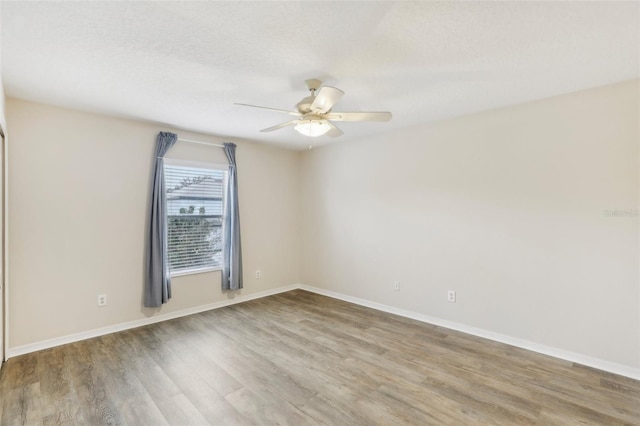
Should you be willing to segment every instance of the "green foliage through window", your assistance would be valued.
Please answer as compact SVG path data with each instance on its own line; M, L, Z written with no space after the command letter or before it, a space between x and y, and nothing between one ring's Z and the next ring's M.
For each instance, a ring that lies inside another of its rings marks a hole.
M221 218L209 218L197 215L191 215L187 214L183 216L169 216L168 227L168 242L172 250L169 250L169 261L172 269L187 269L208 267L216 254L220 252L222 235Z

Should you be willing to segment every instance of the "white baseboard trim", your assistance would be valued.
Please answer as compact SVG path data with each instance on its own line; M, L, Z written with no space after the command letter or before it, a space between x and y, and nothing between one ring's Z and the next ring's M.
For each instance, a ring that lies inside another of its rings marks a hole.
M17 356L57 346L164 321L236 304L281 293L293 290L300 289L389 313L473 335L568 361L577 363L630 378L640 380L640 369L537 343L443 319L406 310L324 289L302 284L295 284L255 293L182 310L140 319L42 341L6 349L6 359Z
M315 293L400 316L435 325L462 332L546 355L598 369L634 379L640 380L640 369L561 349L544 345L526 340L442 319L398 308L320 288L301 284L298 288Z
M301 288L295 284L252 294L238 296L233 298L208 304L140 319L72 334L24 345L8 348L6 352L6 359L25 354L66 344L108 334L164 321L232 305L289 291Z

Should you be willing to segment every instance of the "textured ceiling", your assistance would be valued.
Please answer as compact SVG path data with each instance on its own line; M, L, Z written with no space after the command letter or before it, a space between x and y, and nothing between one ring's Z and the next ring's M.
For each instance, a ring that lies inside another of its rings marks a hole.
M630 79L640 76L640 2L192 2L1 2L2 75L7 96L163 123L180 128L232 137L251 139L296 148L345 141L408 126ZM334 111L390 110L395 117L389 123L338 123L346 135L339 138L305 138L290 128L266 134L258 130L289 120L287 115L232 105L239 102L289 109L308 93L303 80L316 77L347 92Z

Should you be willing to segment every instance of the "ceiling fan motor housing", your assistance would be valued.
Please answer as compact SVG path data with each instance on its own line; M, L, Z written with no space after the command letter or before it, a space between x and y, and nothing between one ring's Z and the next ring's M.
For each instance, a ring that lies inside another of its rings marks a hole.
M315 98L313 95L311 96L306 97L296 104L296 108L300 113L305 114L310 112L311 110L311 106Z

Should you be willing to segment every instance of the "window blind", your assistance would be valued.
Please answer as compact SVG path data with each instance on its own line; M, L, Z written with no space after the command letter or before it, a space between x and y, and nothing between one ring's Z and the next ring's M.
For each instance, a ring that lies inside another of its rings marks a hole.
M171 164L164 164L167 205L168 240L168 255L171 274L195 272L203 270L217 269L221 268L222 234L222 221L226 172L222 170L186 166Z

